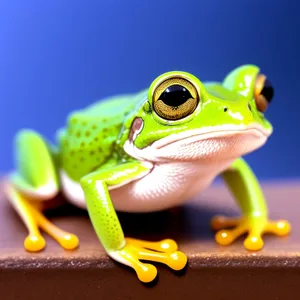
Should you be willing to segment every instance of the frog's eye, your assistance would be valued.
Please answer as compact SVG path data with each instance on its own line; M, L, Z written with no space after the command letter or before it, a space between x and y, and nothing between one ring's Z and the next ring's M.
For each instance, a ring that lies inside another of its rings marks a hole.
M153 106L156 113L162 118L169 120L178 120L187 116L191 114L196 109L199 99L199 97L196 89L191 82L185 79L181 78L171 78L161 83L155 90L153 96Z
M254 96L257 108L260 112L264 112L267 110L268 106L271 102L274 95L274 88L273 88L271 83L270 82L264 74L258 74L255 84L254 92Z

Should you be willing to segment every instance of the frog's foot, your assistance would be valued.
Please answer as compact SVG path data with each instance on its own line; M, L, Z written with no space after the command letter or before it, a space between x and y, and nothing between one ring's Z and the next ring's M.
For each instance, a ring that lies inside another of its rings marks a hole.
M247 250L259 250L263 247L264 243L262 237L263 233L269 233L274 234L278 236L284 236L290 233L291 228L290 223L284 220L272 221L267 219L267 217L249 217L245 216L237 218L230 218L222 216L217 216L212 219L211 225L213 229L218 231L215 236L216 242L221 245L228 245L232 243L242 235L248 232L248 235L244 242L244 245ZM224 229L229 227L236 227L233 229Z
M65 249L71 250L77 247L79 242L76 236L60 229L53 224L48 220L46 218L37 207L30 202L23 194L18 191L11 185L7 184L5 187L5 191L14 207L22 219L28 230L29 234L26 238L24 242L24 246L26 250L30 252L35 252L40 251L46 246L46 242L40 232L39 227L49 234L51 236Z
M49 221L40 211L32 209L32 212L36 220L38 225L46 232L55 240L65 249L68 250L72 250L78 247L79 241L79 239L75 235L65 231L59 228Z
M130 238L126 238L126 243L124 247L120 250L109 253L112 258L128 266L132 267L135 271L140 281L148 283L154 280L157 275L157 271L156 267L151 264L143 263L139 260L143 260L162 263L167 265L172 269L177 271L183 269L187 262L187 258L185 254L176 250L178 249L177 245L174 240L167 239L157 242L152 242L139 240Z

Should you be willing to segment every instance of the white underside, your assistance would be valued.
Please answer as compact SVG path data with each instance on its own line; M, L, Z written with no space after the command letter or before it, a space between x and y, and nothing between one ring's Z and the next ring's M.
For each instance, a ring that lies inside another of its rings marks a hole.
M219 130L218 133L208 134L196 134L188 136L177 141L172 141L172 137L168 137L167 140L161 140L142 150L138 149L128 142L124 148L126 152L140 160L147 162L152 162L152 169L141 178L111 189L110 194L116 210L132 212L143 212L166 209L175 206L179 205L195 196L210 185L218 174L229 167L235 159L258 148L263 145L266 141L268 133L259 128L252 128L242 128L223 131ZM75 205L86 209L86 205L83 192L79 184L71 180L64 171L61 171L62 190L68 200Z
M214 178L217 170L209 166L204 167L200 164L190 163L171 163L167 164L156 165L149 174L142 178L131 182L117 188L110 190L110 194L115 208L120 211L129 211L133 212L159 210L171 207L181 203L185 200L189 199L208 186ZM73 181L62 171L61 176L64 194L71 203L82 208L86 208L83 192L79 184ZM228 161L223 164L225 168L230 165L232 161Z

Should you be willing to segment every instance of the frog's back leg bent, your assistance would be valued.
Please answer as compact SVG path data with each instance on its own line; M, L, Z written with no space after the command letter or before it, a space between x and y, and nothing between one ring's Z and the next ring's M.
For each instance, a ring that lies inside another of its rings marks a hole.
M41 211L41 207L42 201L48 200L54 198L59 191L59 180L57 174L57 169L54 157L49 144L37 133L30 130L22 130L16 135L15 142L15 155L16 171L11 174L9 179L5 186L5 191L11 203L27 227L29 234L24 242L25 249L29 251L40 251L45 247L46 243L39 230L41 228L54 238L61 246L67 249L72 249L78 246L78 241L77 237L58 228L45 218Z

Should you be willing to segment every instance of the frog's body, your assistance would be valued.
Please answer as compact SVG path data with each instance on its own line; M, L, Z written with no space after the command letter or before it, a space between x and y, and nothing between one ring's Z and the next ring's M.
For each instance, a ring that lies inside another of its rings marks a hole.
M202 149L202 154L184 161L172 160L168 159L168 154L172 156L171 147L164 148L164 152L170 152L162 157L156 152L154 148L150 149L150 155L147 159L149 170L138 180L113 188L111 196L115 208L120 211L143 212L169 208L191 198L207 187L224 170L228 168L237 157L251 151L265 143L268 131L264 134L254 131L242 136L239 131L229 132L225 131L218 137L202 141L198 139L197 149ZM125 161L130 161L134 160L132 145L127 139L129 127L122 126L127 123L131 124L136 112L147 96L147 90L137 94L108 98L84 109L71 114L66 128L59 131L60 172L62 188L68 200L79 207L86 208L84 194L79 182L80 178L96 169L117 165ZM208 85L207 89L212 89L218 85ZM214 161L208 158L214 156L218 156ZM235 101L234 94L228 99ZM240 120L241 126L244 120ZM121 140L127 140L123 144ZM175 147L174 152L179 150ZM218 159L220 155L222 162ZM232 128L233 131L239 128Z
M182 269L186 263L186 256L178 250L174 241L148 242L124 238L115 210L131 212L151 212L176 206L193 197L210 185L217 175L222 175L242 209L244 216L239 219L214 218L213 228L221 229L229 225L238 227L230 231L220 230L216 236L217 242L224 245L231 243L243 233L250 232L244 244L247 249L258 250L264 245L261 236L264 232L272 232L281 235L287 234L291 228L286 221L268 222L267 209L259 185L253 173L241 156L262 146L272 132L272 127L263 114L274 93L265 76L260 74L256 66L247 65L235 69L221 82L201 82L191 74L180 72L170 72L158 77L149 88L136 94L108 98L69 115L66 127L58 131L57 146L53 147L35 132L22 130L17 137L16 157L18 164L17 171L12 174L10 183L7 187L8 196L28 227L30 233L25 242L25 248L30 251L39 251L46 245L38 230L38 226L42 227L64 247L69 249L77 247L78 241L76 237L50 225L31 199L48 200L61 190L69 201L76 205L87 209L96 232L106 251L114 259L134 268L142 281L152 281L157 274L154 266L141 263L139 258L163 262L175 269Z

